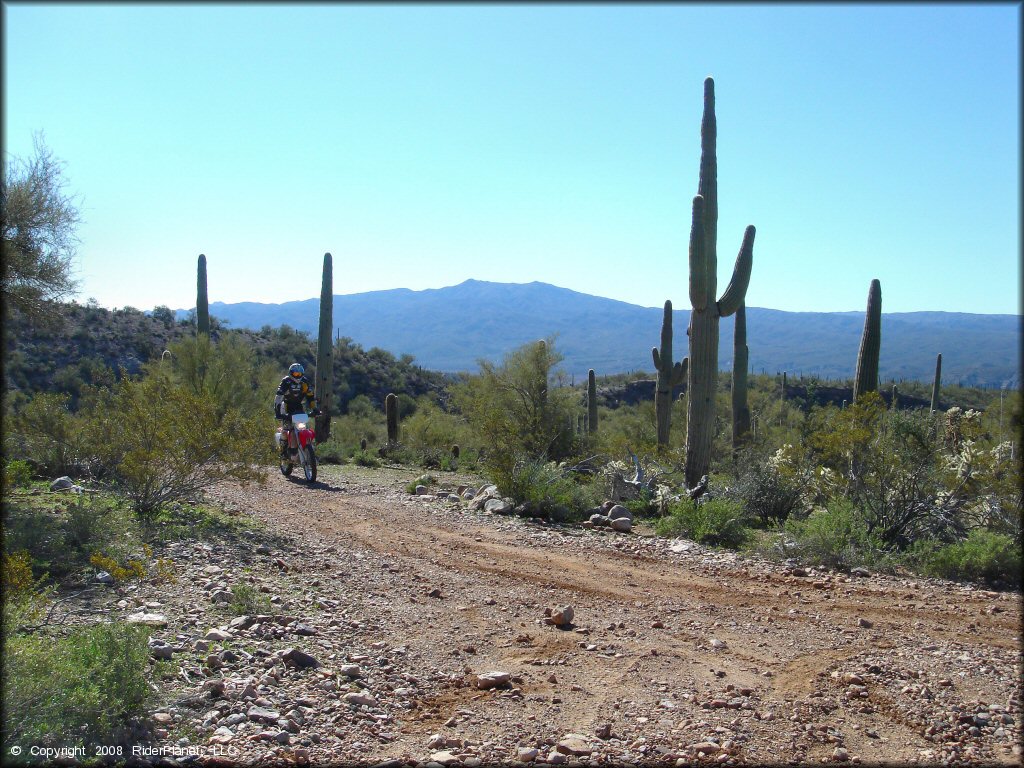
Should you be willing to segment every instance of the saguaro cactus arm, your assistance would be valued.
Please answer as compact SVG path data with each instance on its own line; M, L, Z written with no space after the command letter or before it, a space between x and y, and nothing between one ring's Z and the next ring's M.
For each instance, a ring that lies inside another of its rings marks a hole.
M746 228L730 282L718 302L719 316L731 316L744 303L752 269L752 252L755 233L755 227L751 225Z

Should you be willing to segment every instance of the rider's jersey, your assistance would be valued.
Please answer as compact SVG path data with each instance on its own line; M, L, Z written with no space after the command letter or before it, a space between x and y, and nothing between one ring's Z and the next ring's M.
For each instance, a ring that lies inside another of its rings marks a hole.
M311 410L314 406L315 396L312 382L304 375L297 379L289 375L283 378L277 390L276 394L282 397L289 410L289 413L299 412L302 408L302 402L304 398Z

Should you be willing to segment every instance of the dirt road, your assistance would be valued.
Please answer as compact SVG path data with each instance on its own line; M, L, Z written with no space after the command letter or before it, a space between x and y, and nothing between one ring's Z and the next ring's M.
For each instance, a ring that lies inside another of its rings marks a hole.
M344 613L336 627L355 627L397 658L417 684L413 695L365 675L362 685L388 713L383 737L361 739L359 749L335 757L373 762L391 759L474 764L499 760L653 762L667 764L696 759L725 763L970 761L1020 763L1020 595L984 591L931 580L805 571L646 535L555 528L470 510L462 500L409 497L402 489L414 472L327 468L315 488L274 476L266 488L220 488L215 497L294 538L289 567L326 599L327 612ZM568 629L544 623L545 609L571 604L575 615ZM479 674L505 671L511 681L490 691L476 687ZM454 492L455 479L440 487Z

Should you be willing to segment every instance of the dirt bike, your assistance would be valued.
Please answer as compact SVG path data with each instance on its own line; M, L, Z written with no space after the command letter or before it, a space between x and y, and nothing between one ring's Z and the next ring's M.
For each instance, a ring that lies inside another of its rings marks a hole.
M292 414L290 423L286 422L277 429L276 438L280 456L280 472L286 477L291 475L296 464L303 469L305 481L311 484L317 479L317 461L315 449L315 432L312 426L312 416L304 413Z

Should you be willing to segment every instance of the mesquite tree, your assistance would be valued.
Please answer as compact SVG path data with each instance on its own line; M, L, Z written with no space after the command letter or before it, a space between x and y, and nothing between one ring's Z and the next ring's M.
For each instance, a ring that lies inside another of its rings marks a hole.
M673 390L685 381L687 373L688 359L684 357L682 361L673 363L673 352L672 303L667 299L664 306L663 322L661 332L661 348L652 348L652 356L657 375L656 392L655 396L657 443L659 448L667 448L669 444L671 421L672 397Z
M688 488L694 488L709 470L715 422L715 398L718 374L719 319L732 314L744 303L752 266L752 253L755 229L752 225L746 228L730 282L721 297L716 302L717 284L717 228L718 212L715 102L713 78L708 77L704 84L704 109L701 128L701 157L698 195L693 199L689 257L689 295L692 308L689 329L689 368L687 378L687 424L685 481Z
M323 442L330 438L330 428L333 375L332 337L333 319L333 286L332 257L330 253L325 253L324 257L316 364L315 391L318 405L322 413L316 420L316 434L319 441Z
M882 300L879 280L873 279L870 285L864 325L857 362L853 393L854 403L861 395L878 390L880 344L881 332L881 306Z

